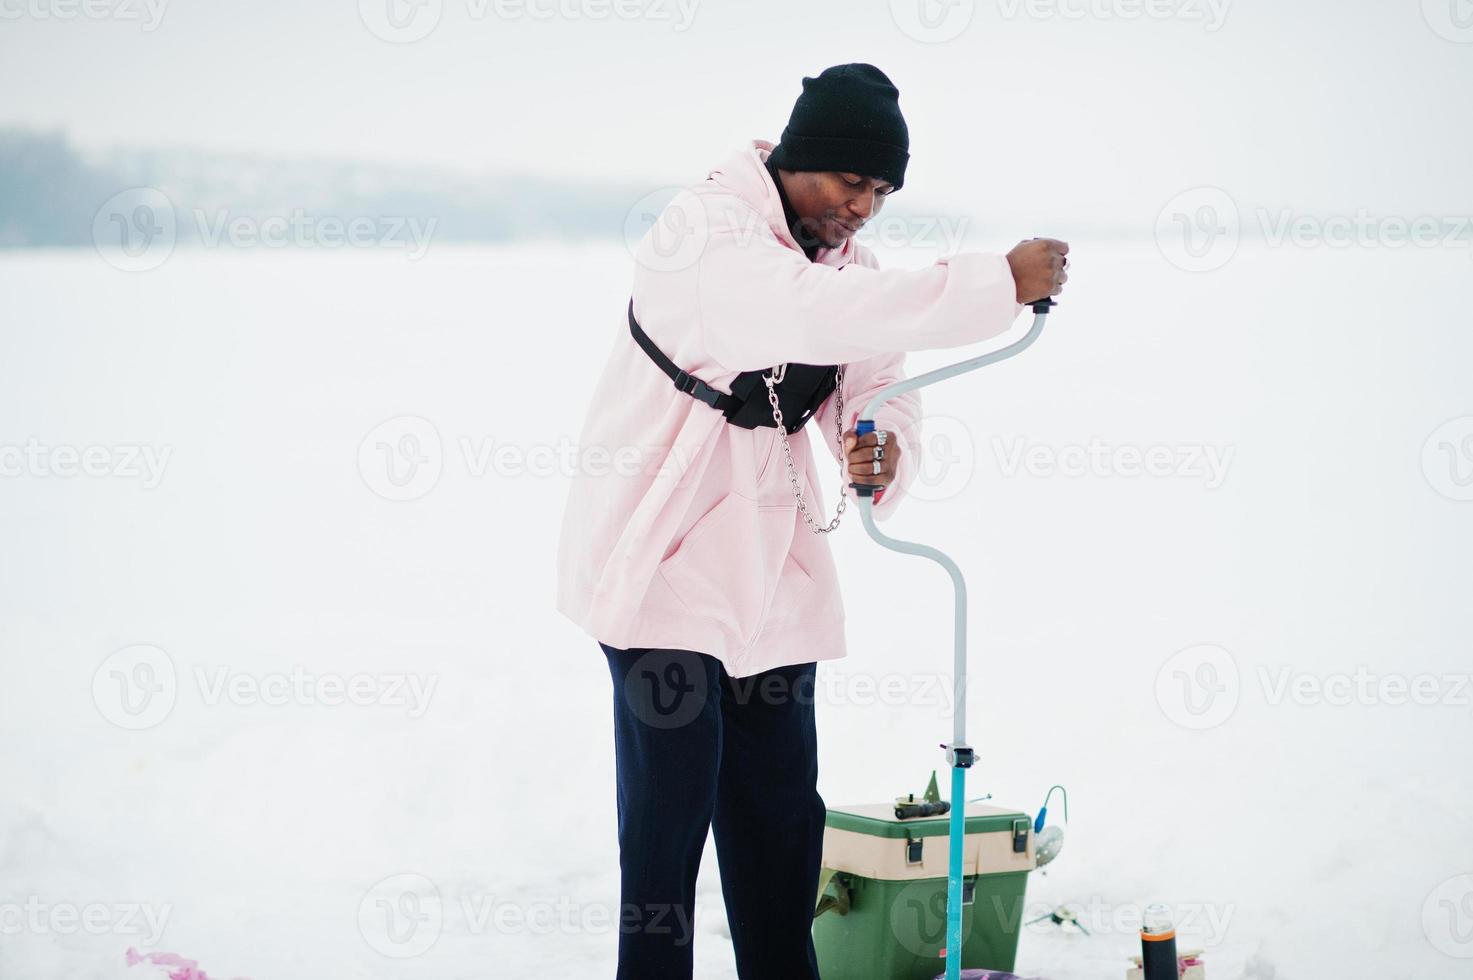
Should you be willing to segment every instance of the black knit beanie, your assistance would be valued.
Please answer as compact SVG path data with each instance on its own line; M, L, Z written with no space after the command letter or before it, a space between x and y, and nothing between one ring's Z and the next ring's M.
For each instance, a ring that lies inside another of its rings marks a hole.
M908 159L908 130L898 105L899 91L882 71L870 64L854 63L829 67L816 77L803 78L803 92L796 101L789 121L769 158L777 167L792 171L831 171L852 173L887 180L896 191L901 188Z

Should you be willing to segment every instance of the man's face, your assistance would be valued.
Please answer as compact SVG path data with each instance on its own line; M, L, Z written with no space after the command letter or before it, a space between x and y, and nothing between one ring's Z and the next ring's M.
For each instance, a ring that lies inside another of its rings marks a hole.
M806 171L796 172L779 169L785 189L802 225L829 248L836 248L853 235L881 209L884 199L893 189L888 181L851 173Z

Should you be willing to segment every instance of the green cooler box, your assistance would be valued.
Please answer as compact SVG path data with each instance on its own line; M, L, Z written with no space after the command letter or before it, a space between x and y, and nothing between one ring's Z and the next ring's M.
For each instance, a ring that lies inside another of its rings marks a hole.
M823 980L931 980L945 969L947 879L949 855L949 815L898 820L893 803L829 808L826 821L820 894L812 931ZM1036 867L1031 818L1025 813L977 802L967 805L963 865L962 967L1011 972L1014 967L1028 873Z

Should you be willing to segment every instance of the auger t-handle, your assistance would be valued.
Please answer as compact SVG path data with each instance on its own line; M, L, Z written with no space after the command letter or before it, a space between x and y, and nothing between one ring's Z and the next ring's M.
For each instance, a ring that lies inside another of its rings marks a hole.
M1057 304L1050 296L1028 303L1035 315L1035 321L1028 334L1017 343L974 359L905 380L882 390L865 407L865 415L857 420L855 430L857 439L876 430L876 424L872 417L880 404L896 395L1012 356L1030 345L1040 332L1047 314ZM873 498L883 485L850 482L850 486L860 498Z

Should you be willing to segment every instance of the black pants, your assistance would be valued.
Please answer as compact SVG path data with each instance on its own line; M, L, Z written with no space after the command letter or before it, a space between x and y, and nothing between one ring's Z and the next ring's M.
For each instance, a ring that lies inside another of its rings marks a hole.
M607 656L613 683L621 885L618 980L687 980L692 977L695 883L709 827L714 833L722 887L739 975L744 980L819 980L811 934L826 810L818 792L813 663L783 667L745 678L732 679L715 657L690 651L657 649L621 650L600 644Z

